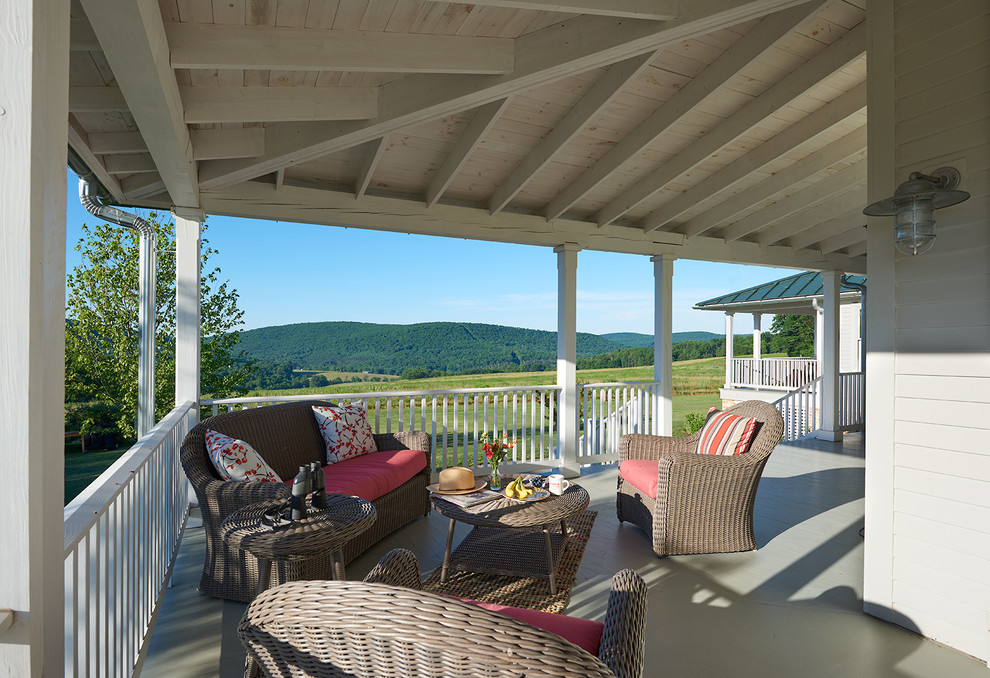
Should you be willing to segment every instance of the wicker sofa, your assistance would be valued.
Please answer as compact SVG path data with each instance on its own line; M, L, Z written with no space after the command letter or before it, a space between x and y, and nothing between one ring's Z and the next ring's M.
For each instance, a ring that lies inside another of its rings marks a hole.
M783 418L773 405L759 401L746 401L726 410L735 415L755 418L760 424L747 453L731 456L695 454L700 433L681 438L628 433L620 439L618 452L620 464L616 507L618 520L630 522L644 529L651 538L653 549L657 556L732 552L756 549L753 519L756 494L761 475L771 453L781 439L783 431ZM638 487L626 478L623 464L630 460L650 460L656 462L655 496L644 487Z
M181 462L198 498L206 539L206 553L199 591L212 597L249 602L254 596L258 578L258 560L246 552L228 547L221 537L219 529L225 518L238 509L261 501L288 498L291 490L283 483L222 480L209 458L204 439L207 428L250 443L282 479L292 479L300 465L325 459L325 445L311 409L313 405L328 406L330 402L313 400L294 402L219 414L200 423L187 434L181 448ZM428 461L416 475L372 501L378 514L373 527L346 544L343 549L344 562L348 562L387 535L409 522L429 512L429 463L431 440L425 432L408 431L374 436L379 451L422 450ZM332 561L328 556L299 562L276 562L272 566L271 585L298 579L332 579Z
M405 549L396 549L388 553L363 581L322 581L292 582L264 592L247 608L238 628L238 637L264 676L347 676L351 678L433 678L437 676L525 676L533 678L563 678L573 676L601 678L640 678L643 672L646 623L647 588L642 578L630 569L614 575L595 653L571 643L583 643L575 635L575 626L587 628L589 621L544 613L542 621L531 611L508 608L498 612L464 600L422 591L419 568L415 556ZM532 624L513 616L528 612ZM540 627L541 623L558 630L553 632ZM245 675L258 675L251 669Z

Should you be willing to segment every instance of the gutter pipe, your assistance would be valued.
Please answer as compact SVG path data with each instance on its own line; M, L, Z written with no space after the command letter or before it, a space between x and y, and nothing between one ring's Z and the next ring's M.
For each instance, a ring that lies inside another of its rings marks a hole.
M156 236L150 224L139 217L102 203L94 186L99 186L93 173L85 170L79 174L79 199L84 208L93 215L108 222L135 230L139 233L139 283L138 287L139 307L138 317L139 333L138 399L136 422L138 438L142 437L154 427L155 339Z

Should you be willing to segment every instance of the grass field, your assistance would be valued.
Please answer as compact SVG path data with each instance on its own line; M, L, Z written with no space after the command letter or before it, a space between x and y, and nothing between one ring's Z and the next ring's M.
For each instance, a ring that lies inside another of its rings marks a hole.
M474 375L461 375L415 380L402 380L394 377L387 383L364 382L340 384L328 387L277 391L251 391L250 396L300 394L325 395L329 394L398 391L423 391L476 388L551 385L556 382L556 372L500 373ZM675 435L683 434L685 416L691 412L705 413L712 406L720 406L718 391L724 380L724 358L676 362L673 366L673 416L672 427ZM67 503L105 470L128 448L124 447L115 450L81 453L78 441L65 446L65 502ZM577 371L578 381L583 384L613 382L647 381L653 379L653 366ZM323 373L328 375L341 376L354 373Z

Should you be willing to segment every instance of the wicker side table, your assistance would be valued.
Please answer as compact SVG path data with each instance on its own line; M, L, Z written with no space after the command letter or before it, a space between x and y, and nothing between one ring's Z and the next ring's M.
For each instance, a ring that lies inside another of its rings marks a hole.
M257 503L234 512L222 524L221 533L224 540L231 546L246 550L259 559L258 594L269 587L272 560L302 560L329 553L333 564L334 579L346 579L341 551L344 544L371 527L377 517L373 504L363 499L346 495L328 494L328 506L326 510L310 510L306 518L284 527L273 528L262 523L264 513L281 505L281 501L269 501Z
M526 502L503 498L468 507L461 507L446 501L439 494L432 497L434 509L450 519L440 581L445 584L450 568L479 572L548 578L551 594L556 594L556 571L559 558L568 537L566 520L584 511L590 503L588 492L582 487L573 484L560 496L553 495L540 501ZM459 521L475 526L452 553L452 544L455 524ZM560 523L560 534L550 532L551 528Z

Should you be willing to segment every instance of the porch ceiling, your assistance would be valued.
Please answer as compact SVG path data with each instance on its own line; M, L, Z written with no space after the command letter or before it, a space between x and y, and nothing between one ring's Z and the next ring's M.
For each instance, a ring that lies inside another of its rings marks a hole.
M69 137L71 146L121 204L159 208L190 207L218 214L543 245L572 242L589 249L865 273L866 44L864 0L694 0L688 3L657 0L486 0L466 4L413 0L137 0L72 0Z

